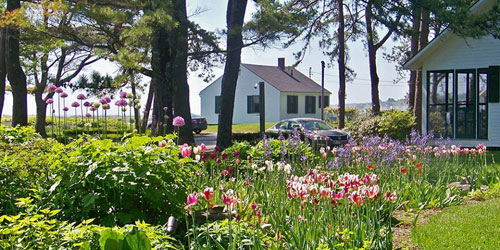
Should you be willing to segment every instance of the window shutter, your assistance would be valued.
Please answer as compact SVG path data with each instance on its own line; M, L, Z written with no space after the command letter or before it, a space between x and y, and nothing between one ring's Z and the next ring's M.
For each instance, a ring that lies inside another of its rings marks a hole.
M247 96L247 113L249 113L249 114L253 112L251 112L252 108L251 109L252 101L252 96Z
M488 80L487 85L488 97L488 101L491 103L499 103L500 101L500 80L499 82L500 75L499 77L500 71L500 66L490 66L489 69Z

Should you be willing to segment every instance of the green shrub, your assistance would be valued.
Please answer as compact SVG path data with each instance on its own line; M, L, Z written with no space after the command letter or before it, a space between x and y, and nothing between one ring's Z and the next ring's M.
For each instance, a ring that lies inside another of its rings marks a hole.
M88 218L95 218L97 223L108 225L123 225L139 220L144 220L150 223L165 223L169 215L180 216L186 199L186 187L189 183L190 167L178 159L179 150L172 140L163 148L157 146L158 141L163 138L135 137L120 143L114 143L110 140L80 139L65 146L59 145L53 150L56 152L50 160L52 164L51 174L55 177L51 181L51 186L44 197L56 207L61 208L65 219L76 221Z
M175 239L170 236L159 226L155 227L139 221L132 225L127 225L123 227L116 227L110 228L89 224L93 221L92 219L86 220L75 226L75 223L71 223L55 219L56 215L60 213L60 210L42 209L38 209L32 198L21 198L15 203L23 211L18 214L13 216L4 215L0 216L0 249L78 249L82 250L99 249L105 250L118 249L125 249L138 250L155 248L156 249L177 249L175 243Z
M415 125L415 119L411 113L407 111L395 110L388 110L382 112L381 116L375 116L361 117L347 124L347 129L355 138L359 138L362 136L382 136L386 135L391 138L402 141L406 139Z

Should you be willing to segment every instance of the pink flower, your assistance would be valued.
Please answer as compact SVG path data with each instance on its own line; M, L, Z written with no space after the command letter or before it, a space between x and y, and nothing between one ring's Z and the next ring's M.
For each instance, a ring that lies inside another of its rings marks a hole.
M90 102L86 101L86 103L85 101L83 105L86 107L89 107L93 104Z
M120 98L124 99L125 98L127 97L127 93L123 91L121 92L120 93Z
M233 157L235 158L239 158L240 154L240 151L236 151L234 152L233 153Z
M225 193L222 194L222 199L223 203L227 205L231 205L231 204L236 202L236 200L233 194L233 189L232 191L231 189L227 191L227 194Z
M185 125L185 123L184 119L180 116L176 116L173 120L172 125L176 127L181 127Z
M107 96L103 98L107 103L111 103L111 98L108 96Z
M89 118L92 116L90 113L86 113L86 117Z
M58 87L53 84L49 84L47 87L47 91L51 93L55 92L55 91L57 88Z
M207 201L212 200L210 199L214 197L214 189L210 187L206 187L203 193L205 198Z
M83 94L79 94L78 96L77 94L77 99L80 100L84 100L88 98Z
M60 97L63 98L67 98L68 96L69 95L65 92L64 92L60 94Z
M66 112L70 110L69 109L68 107L64 107L63 110L64 111Z
M79 103L75 101L75 102L72 103L71 106L76 108L80 106L80 104Z
M57 93L60 94L64 92L62 88L58 87L55 89L56 94Z
M51 98L49 98L46 100L46 104L53 104L53 99Z
M258 205L256 203L252 203L251 206L251 208L254 212L257 208L258 210Z
M108 101L104 98L98 101L102 104L108 104Z
M190 208L198 203L198 197L199 197L198 193L194 192L190 194L189 194L187 198L187 206L186 204L185 209L190 209Z
M221 153L223 154L221 155L223 160L227 160L228 158L227 153L223 152L225 153Z
M163 106L163 110L166 112L168 109L169 108L165 106L164 108Z
M181 156L184 158L189 157L191 154L191 146L188 145L188 144L184 144L180 146Z
M167 144L168 143L164 140L163 140L159 142L158 145L160 147L165 147Z
M203 142L200 146L201 148L201 152L205 152L206 150L206 146Z

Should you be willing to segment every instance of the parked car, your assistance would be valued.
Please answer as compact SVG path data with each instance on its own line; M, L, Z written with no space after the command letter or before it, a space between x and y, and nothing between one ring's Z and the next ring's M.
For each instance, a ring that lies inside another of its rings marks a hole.
M192 129L196 134L200 134L202 130L206 130L207 128L207 122L206 118L202 117L198 115L192 114Z
M325 143L331 146L346 144L349 139L349 135L347 132L334 128L326 122L322 120L318 119L310 118L296 118L292 119L282 120L270 128L266 130L266 132L273 133L278 133L289 134L293 133L296 128L302 133L307 134L310 141L321 143Z

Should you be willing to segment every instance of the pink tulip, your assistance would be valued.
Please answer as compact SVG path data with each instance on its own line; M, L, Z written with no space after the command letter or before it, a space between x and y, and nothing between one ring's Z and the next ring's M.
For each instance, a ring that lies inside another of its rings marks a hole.
M200 146L201 148L201 152L205 152L206 150L206 146L203 142Z
M184 158L189 157L191 154L191 147L189 145L185 144L184 144L180 146L181 156Z
M206 187L203 193L205 198L207 201L211 200L212 197L213 199L214 193L214 189L209 187Z
M190 208L198 203L198 197L199 197L198 193L194 192L190 194L189 194L187 198L187 206L186 204L185 209L190 209Z

